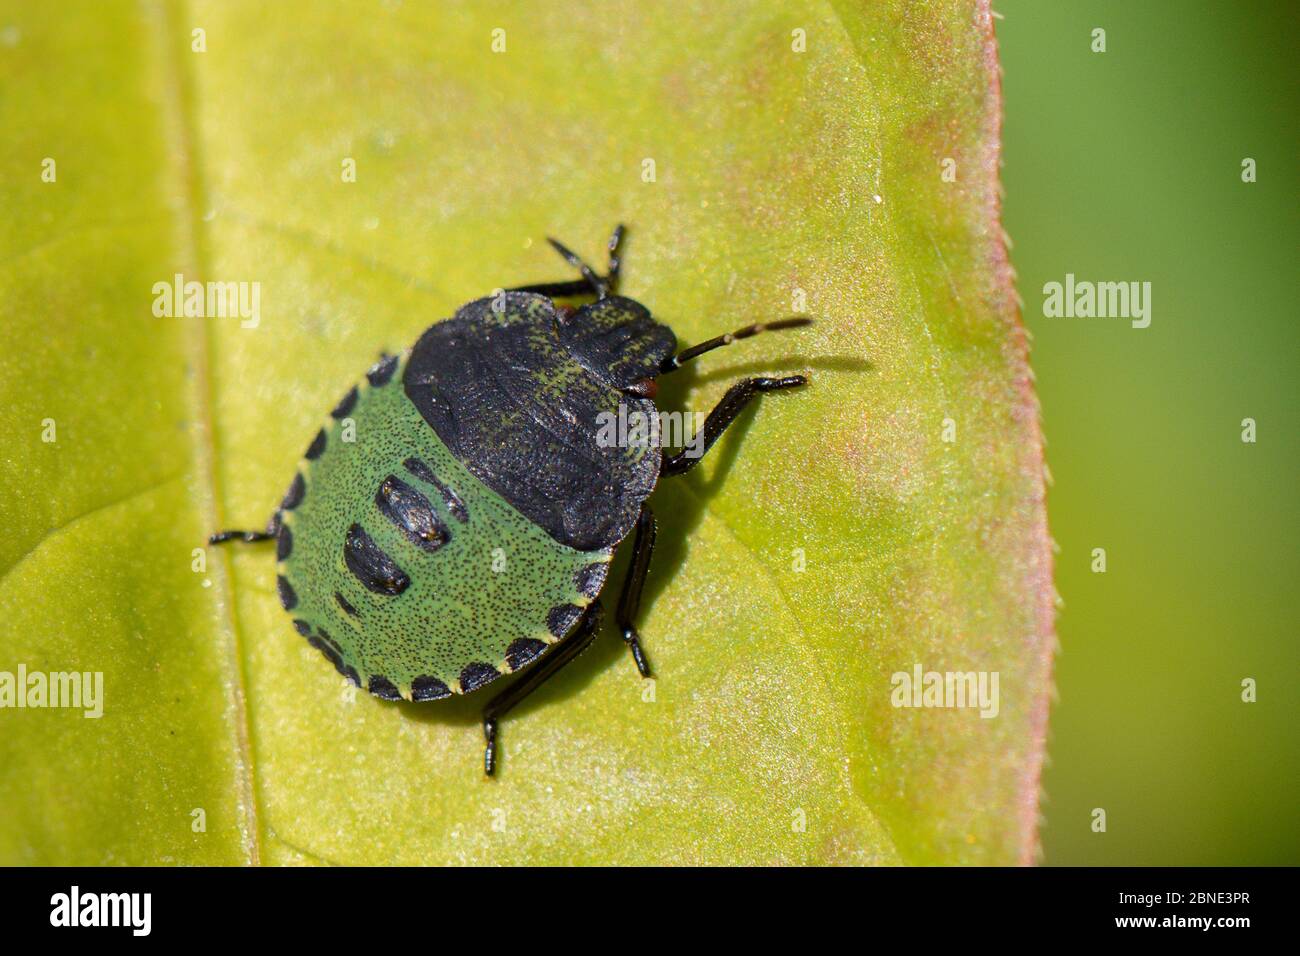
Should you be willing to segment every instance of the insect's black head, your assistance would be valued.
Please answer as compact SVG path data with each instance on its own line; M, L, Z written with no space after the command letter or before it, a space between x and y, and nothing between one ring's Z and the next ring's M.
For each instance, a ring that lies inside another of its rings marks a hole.
M567 316L562 312L558 327L559 336L564 347L577 361L599 379L620 390L629 390L659 374L663 364L676 351L676 337L669 327L656 321L645 307L630 298L613 295L585 305Z
M656 378L707 352L763 332L800 327L810 324L812 320L801 316L753 324L707 340L676 354L676 337L670 328L654 320L648 310L635 300L611 293L617 288L621 262L619 251L625 228L617 225L608 243L609 263L607 275L601 277L574 253L553 238L547 239L562 257L582 273L582 280L517 287L515 292L529 292L550 297L595 294L597 300L576 310L564 305L556 305L557 330L564 349L595 377L622 391L654 399L656 391Z

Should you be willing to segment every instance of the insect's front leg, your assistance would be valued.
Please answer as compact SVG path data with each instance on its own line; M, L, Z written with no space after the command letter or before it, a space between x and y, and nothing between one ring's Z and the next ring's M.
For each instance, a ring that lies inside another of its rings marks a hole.
M733 385L706 418L703 426L702 447L694 448L688 447L670 455L665 453L661 470L661 476L679 475L693 468L717 440L728 426L732 424L749 403L760 394L802 386L808 382L804 375L792 375L779 378L764 377L745 379Z

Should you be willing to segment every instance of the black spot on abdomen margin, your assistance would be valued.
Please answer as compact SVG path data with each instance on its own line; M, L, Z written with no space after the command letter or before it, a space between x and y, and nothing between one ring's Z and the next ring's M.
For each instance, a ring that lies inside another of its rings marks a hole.
M335 642L323 631L317 636L308 636L308 642L328 658L339 673L351 682L355 686L361 686L358 674L352 667L344 663Z
M341 419L347 416L353 409L358 399L359 393L357 387L354 386L344 397L332 411L331 416L336 419Z
M401 695L395 685L385 677L373 674L368 680L368 691L373 695L385 700L401 700Z
M605 562L594 562L579 570L575 576L575 585L580 594L593 599L600 593L607 576L609 564Z
M499 676L500 672L490 664L479 662L475 662L465 666L460 675L461 690L463 694L470 693Z
M283 606L286 611L291 611L298 605L298 600L295 592L288 580L282 576L277 576L277 588L280 600Z
M582 608L572 604L564 604L553 607L547 615L547 627L551 634L557 638L563 638L569 631L582 613Z
M397 356L383 356L367 373L367 379L372 387L381 387L390 381L397 367L398 361Z
M419 676L412 682L412 700L419 702L441 699L451 696L451 691L445 683L436 677L428 676Z
M305 495L305 483L302 474L298 473L294 478L280 505L282 510L293 510L301 503Z
M283 561L287 559L292 552L293 544L293 538L292 533L288 525L282 524L277 535L277 546L276 553L277 561Z
M305 457L309 460L316 460L323 452L326 445L326 436L324 430L320 429L314 438L305 453Z
M513 673L535 660L548 646L542 641L530 638L518 638L509 645L505 657L507 665Z

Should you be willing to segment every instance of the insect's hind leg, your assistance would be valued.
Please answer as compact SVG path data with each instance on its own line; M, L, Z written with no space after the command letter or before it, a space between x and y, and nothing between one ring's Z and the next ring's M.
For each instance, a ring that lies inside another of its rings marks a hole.
M603 616L603 607L597 601L590 605L577 625L563 641L544 656L536 667L525 672L522 678L500 693L487 704L483 712L483 726L485 738L484 765L485 774L492 777L495 769L498 722L506 713L537 689L558 671L588 648L597 635Z
M656 521L648 505L643 503L637 521L632 556L617 607L616 622L620 632L630 651L642 678L651 678L650 669L641 646L635 621L639 608L642 591L647 575L657 533Z
M237 530L225 530L217 532L209 536L208 543L214 545L236 540L248 543L252 543L274 539L278 536L280 528L280 514L278 510L268 522L265 531Z
M684 473L696 465L722 434L736 419L754 398L763 393L799 387L808 383L804 375L792 375L778 378L764 377L744 379L731 386L717 406L708 414L703 425L702 447L694 448L690 447L702 436L697 436L687 447L673 454L664 454L660 476L670 476Z
M599 298L604 298L617 288L621 266L619 250L626 228L620 223L615 228L608 242L608 261L607 274L603 277L599 276L574 253L555 239L548 237L548 241L564 259L580 271L584 278L578 280L533 284L511 288L505 291L530 292L553 297L567 297L594 294Z

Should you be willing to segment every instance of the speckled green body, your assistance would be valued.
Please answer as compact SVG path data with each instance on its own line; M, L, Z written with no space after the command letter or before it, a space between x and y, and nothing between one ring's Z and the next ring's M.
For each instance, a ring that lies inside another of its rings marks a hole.
M280 575L288 589L295 626L347 676L381 696L426 699L467 692L523 666L556 641L600 591L612 550L580 551L560 543L478 479L456 459L404 393L401 383L410 352L402 354L395 373L381 386L362 383L347 414L329 419L319 457L302 461L300 501L281 510ZM419 547L379 510L375 492L389 476L396 476L427 498L450 534L433 553ZM398 598L369 591L346 566L341 542L355 523L410 577L409 587ZM422 481L403 464L413 457L428 465L438 482Z

